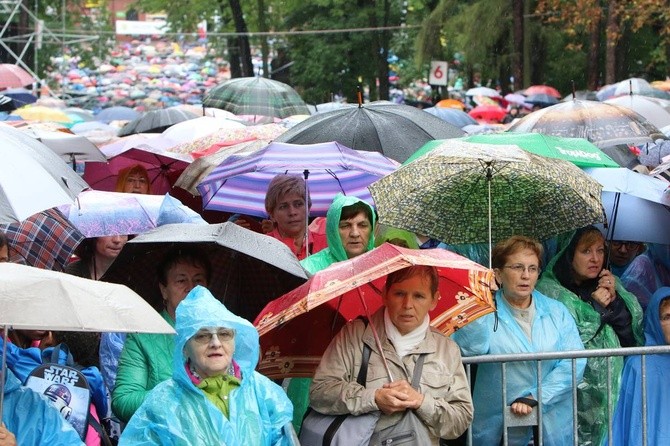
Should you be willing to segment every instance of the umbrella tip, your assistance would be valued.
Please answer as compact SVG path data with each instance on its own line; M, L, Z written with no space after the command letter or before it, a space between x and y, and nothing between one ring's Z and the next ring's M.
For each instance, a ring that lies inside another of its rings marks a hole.
M571 80L572 88L572 99L575 100L576 98L576 92L575 81L573 80Z
M360 85L357 88L357 95L358 105L360 109L362 106L363 101L362 97L362 93Z

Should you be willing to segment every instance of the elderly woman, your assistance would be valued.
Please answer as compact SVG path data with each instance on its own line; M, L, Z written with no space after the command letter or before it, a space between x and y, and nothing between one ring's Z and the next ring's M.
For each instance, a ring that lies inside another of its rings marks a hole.
M589 226L576 231L569 243L549 263L546 271L536 287L539 291L564 303L575 320L585 349L603 349L636 346L642 345L642 310L635 296L628 292L614 275L603 267L606 256L605 240L601 232L594 226ZM594 357L588 359L582 384L578 387L578 424L580 444L601 445L608 430L608 360L611 365L611 381L612 403L615 407L618 398L623 362L623 357Z
M540 272L543 247L538 241L526 237L514 236L497 244L492 251L492 263L496 280L501 285L495 296L497 315L488 314L470 323L452 335L452 339L458 343L464 356L580 350L584 348L575 322L565 306L535 290ZM529 415L538 398L538 388L541 388L543 441L546 446L572 444L572 384L572 368L570 359L542 361L542 376L538 379L536 363L531 361L509 363L507 367L506 394L507 398L505 405L510 406L513 413L522 417ZM503 435L502 380L500 363L479 364L474 388L475 415L472 428L473 444L499 445ZM527 445L532 435L531 427L509 428L508 437L510 445ZM586 360L578 360L576 374L579 383L584 371Z
M305 245L305 235L307 224L307 213L312 201L305 202L306 189L305 182L300 176L281 174L274 177L268 187L265 199L265 208L273 224L273 230L265 234L283 242L301 260L326 246L322 236L309 231L309 242Z
M130 166L120 170L117 179L116 187L115 188L116 192L134 193L143 194L151 194L151 182L147 170L141 164L135 164L137 165Z
M151 389L161 382L171 377L170 366L174 344L174 336L167 334L129 334L120 357L114 390L112 396L112 409L121 421L127 422L142 403ZM187 248L176 248L167 253L158 267L158 279L160 291L163 299L164 309L160 314L173 327L175 323L175 311L177 306L196 285L207 285L211 276L211 266L206 255L197 249Z
M396 425L406 413L412 412L419 421L416 429L418 438L424 438L427 444L437 445L440 438L457 438L466 430L472 420L473 410L469 387L458 347L453 341L429 326L429 312L436 307L439 298L438 287L439 278L435 268L426 266L413 266L389 273L383 295L383 307L372 315L368 324L358 319L347 324L333 340L322 357L310 389L310 407L324 414L360 414L377 411L382 411L369 444L382 444L389 428ZM371 350L365 387L358 384L356 378L362 362L364 345ZM379 337L393 381L389 382L383 360L373 334L373 328ZM418 389L411 385L417 361L424 361Z
M240 445L292 445L290 422L292 415L292 406L282 389L264 376L254 371L259 357L259 338L256 329L247 321L230 312L203 287L196 287L177 308L176 315L177 336L172 367L172 378L156 387L133 417L121 436L119 445Z

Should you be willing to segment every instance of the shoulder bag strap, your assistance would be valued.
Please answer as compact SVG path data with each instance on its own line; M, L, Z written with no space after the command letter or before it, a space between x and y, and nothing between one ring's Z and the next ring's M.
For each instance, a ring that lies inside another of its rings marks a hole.
M411 386L415 389L419 389L420 380L425 359L426 353L422 353L419 357L416 362L412 379Z
M363 346L363 353L361 367L358 374L357 378L357 382L364 387L366 386L367 374L368 365L371 354L371 349L368 345L364 343Z

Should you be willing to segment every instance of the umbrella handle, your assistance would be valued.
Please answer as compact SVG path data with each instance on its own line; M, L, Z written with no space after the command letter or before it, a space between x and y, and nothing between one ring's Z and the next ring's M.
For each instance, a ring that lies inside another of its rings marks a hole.
M373 323L370 323L369 325L372 331L375 342L376 345L382 358L383 364L390 382L394 382L393 377L387 362L379 336ZM360 286L358 287L357 290L365 311L368 321L370 318L369 310Z
M305 259L310 255L309 242L309 216L310 212L309 201L309 193L308 184L309 170L305 169L303 172L305 185L305 212L306 216L305 225L304 241L303 244L305 248Z
M3 335L2 340L3 344L1 365L0 370L0 424L2 421L3 410L4 400L4 395L6 376L6 356L8 337L8 328L6 324L3 328Z

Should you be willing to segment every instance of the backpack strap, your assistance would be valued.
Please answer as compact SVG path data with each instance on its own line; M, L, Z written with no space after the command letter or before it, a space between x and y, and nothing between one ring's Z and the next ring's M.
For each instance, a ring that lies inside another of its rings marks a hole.
M88 417L88 423L98 434L101 440L102 446L112 446L112 443L110 439L105 430L99 422L89 413Z

